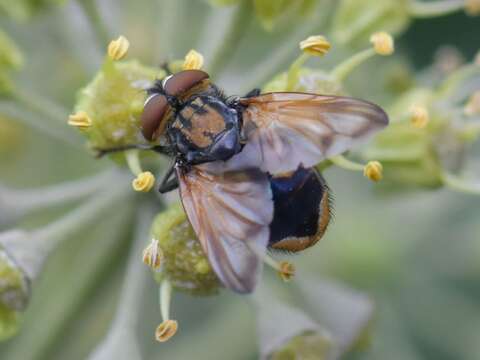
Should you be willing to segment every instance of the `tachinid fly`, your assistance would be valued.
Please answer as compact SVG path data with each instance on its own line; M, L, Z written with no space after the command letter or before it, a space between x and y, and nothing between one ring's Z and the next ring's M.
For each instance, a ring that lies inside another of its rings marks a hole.
M314 167L321 161L344 152L356 145L365 141L388 124L387 114L377 105L354 98L303 93L285 92L261 94L255 89L244 97L227 97L211 82L207 73L199 70L185 70L158 81L149 90L142 117L142 133L153 145L133 145L120 148L99 150L101 154L133 148L148 149L173 157L173 162L158 190L163 193L179 188L184 209L215 272L224 285L234 291L246 294L254 290L262 265L262 256L268 247L293 252L301 251L315 244L324 235L330 219L330 191L324 179Z

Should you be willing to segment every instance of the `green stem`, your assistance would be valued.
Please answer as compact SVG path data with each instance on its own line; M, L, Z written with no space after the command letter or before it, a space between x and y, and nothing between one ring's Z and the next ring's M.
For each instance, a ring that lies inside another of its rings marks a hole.
M427 1L411 0L408 5L408 10L409 14L415 17L420 18L429 18L446 15L456 12L464 8L465 4L465 0L445 0Z
M309 58L311 56L304 52L293 62L288 71L287 80L287 91L292 91L295 87L295 86L298 81L301 68L304 64Z
M68 117L68 112L63 108L54 102L36 93L26 91L25 89L16 88L13 92L12 96L14 100L15 100L27 108L59 123L66 125Z
M373 48L369 48L358 53L352 56L341 63L335 67L331 73L331 75L336 81L340 82L344 81L349 74L358 66L376 54L375 50Z
M36 239L36 247L40 248L43 253L47 254L58 245L61 241L70 237L76 232L87 226L95 220L101 221L101 214L109 211L122 199L129 196L131 192L129 188L125 184L126 182L119 180L102 193L92 198L85 203L61 218L53 222L42 228L32 232L31 237Z
M95 0L81 0L77 3L82 7L85 14L90 23L90 24L96 35L98 40L103 46L107 46L111 39L108 29L106 27L101 15L98 10L98 6L96 5Z
M444 171L441 175L444 184L454 190L465 193L470 194L480 195L480 183L474 183L468 182L461 178L446 171Z
M93 194L106 185L111 183L118 178L119 172L117 171L108 170L100 174L83 179L41 188L29 189L13 189L0 186L0 200L3 208L10 209L11 214L11 218L19 218L31 212L40 210L46 208L67 204L67 203L82 199Z
M335 165L344 169L354 171L363 171L365 166L362 164L357 163L350 160L346 158L342 155L337 155L339 156L332 157L328 159Z
M248 23L251 18L251 1L241 1L235 10L231 23L218 47L215 51L209 66L209 71L212 77L217 77L224 69L234 55L235 51L248 28Z
M64 126L59 126L58 122L40 113L40 116L34 111L29 110L19 102L12 102L0 101L0 113L6 117L15 121L21 122L23 124L65 144L76 148L83 149L84 147L79 136L75 136L75 133L67 127L67 123L65 118Z

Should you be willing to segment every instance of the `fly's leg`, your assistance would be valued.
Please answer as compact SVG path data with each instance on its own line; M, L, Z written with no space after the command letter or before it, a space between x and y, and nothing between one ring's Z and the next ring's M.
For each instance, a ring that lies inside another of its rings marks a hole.
M167 155L172 155L172 150L170 146L155 145L141 144L130 144L132 145L127 145L109 148L104 149L98 148L93 149L97 152L96 157L99 158L109 154L135 149L142 150L150 150L159 153Z
M247 98L255 97L260 95L261 91L261 89L257 88L256 88L252 90L247 93L244 97Z
M178 185L178 180L175 173L175 167L176 163L174 160L170 166L167 172L163 178L159 187L158 191L163 194L173 190L177 188L179 184Z

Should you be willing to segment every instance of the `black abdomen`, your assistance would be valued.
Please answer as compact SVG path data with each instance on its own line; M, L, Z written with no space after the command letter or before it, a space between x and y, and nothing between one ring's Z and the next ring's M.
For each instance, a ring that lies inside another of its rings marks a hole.
M269 246L273 248L297 252L315 244L323 235L328 225L330 217L329 189L320 173L314 169L305 169L300 167L293 173L287 176L272 177L270 182L274 201L274 218L270 226L270 235Z

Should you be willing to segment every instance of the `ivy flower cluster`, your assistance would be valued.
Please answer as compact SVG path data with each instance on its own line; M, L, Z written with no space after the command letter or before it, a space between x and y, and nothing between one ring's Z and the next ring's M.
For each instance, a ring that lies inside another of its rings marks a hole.
M58 106L26 92L12 80L12 74L22 68L25 56L9 36L0 29L0 155L12 147L9 142L20 132L12 118L23 117L13 109L20 106L50 119L59 119L71 127L67 130L54 129L52 123L44 126L27 119L22 126L31 126L54 138L70 139L74 128L85 140L93 158L98 150L133 144L150 144L141 134L140 119L146 98L146 90L157 80L167 77L166 67L173 72L195 69L211 70L212 75L223 73L228 56L242 35L241 28L253 14L264 29L273 33L293 19L308 19L309 13L320 8L334 9L331 24L321 32L312 32L290 44L289 55L277 72L260 84L262 92L297 91L333 95L350 95L349 82L354 74L371 71L368 62L376 58L376 64L389 64L395 57L395 37L407 28L413 19L440 16L461 10L472 16L480 14L480 2L476 0L401 1L343 0L335 4L328 0L277 1L263 0L208 0L213 7L235 7L231 26L227 28L224 43L211 54L203 54L197 49L189 50L183 58L166 61L164 67L145 63L132 56L131 42L123 34L105 45L103 61L95 75L78 92L74 107L69 116ZM182 326L172 315L175 292L184 292L194 296L217 296L222 289L178 200L174 197L160 198L154 195L156 180L165 170L166 159L135 150L110 155L108 169L88 178L32 190L0 186L0 238L0 340L11 338L17 333L37 282L50 255L74 234L96 222L105 212L127 203L123 220L133 218L135 213L141 213L144 219L135 218L137 233L127 269L134 282L148 268L159 287L158 301L161 318L152 334L158 342L170 341ZM361 181L371 181L371 186L385 191L409 188L428 189L445 187L460 192L480 195L479 180L468 174L468 156L470 147L480 137L480 55L466 63L453 65L444 71L434 71L440 66L437 62L418 76L407 72L402 80L416 78L399 89L383 105L391 120L389 127L360 149L324 160L317 168L322 172L334 167L358 173ZM360 346L371 326L374 310L372 301L365 295L328 280L314 279L296 271L294 264L265 255L264 262L285 282L311 303L310 310L291 305L273 296L271 281L264 284L249 299L257 316L261 357L267 359L338 357ZM125 337L127 311L121 304L107 337L92 353L91 359L101 359L113 355L116 341ZM13 6L0 5L0 11L18 20L25 19L63 1L23 1ZM68 207L76 204L72 210L47 224L36 228L22 228L15 225L28 216L58 206ZM336 322L333 314L343 311L339 306L350 308L352 318L345 322ZM335 66L324 65L336 48L349 49L335 59ZM318 307L327 315L323 324L311 309ZM89 0L83 5L87 14L95 14ZM395 78L397 71L393 68L385 77ZM136 302L126 295L128 305ZM146 269L136 268L143 261Z

